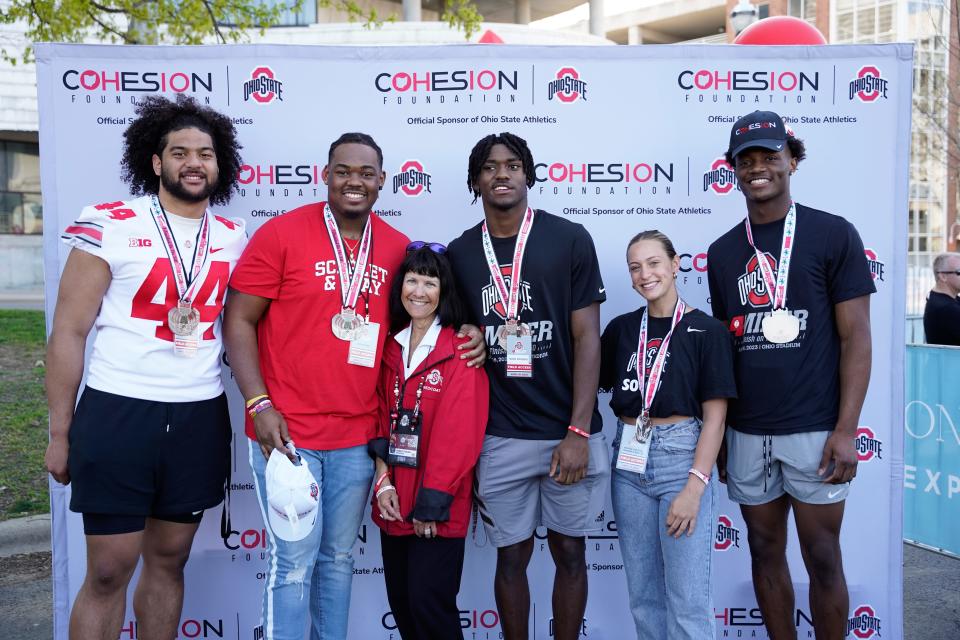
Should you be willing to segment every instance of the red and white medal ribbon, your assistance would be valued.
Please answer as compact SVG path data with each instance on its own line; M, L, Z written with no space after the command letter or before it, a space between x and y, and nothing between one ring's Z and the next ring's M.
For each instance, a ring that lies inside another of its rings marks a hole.
M651 408L660 383L671 338L675 328L685 312L685 304L683 300L678 298L672 320L671 328L662 340L652 364L648 379L646 372L647 334L649 307L644 308L638 341L637 362L637 378L642 395L642 413L638 420L636 435L639 440L644 441L648 435L649 412Z
M481 229L482 241L484 252L490 273L503 305L507 321L517 321L519 314L519 294L521 283L521 269L524 254L534 217L534 211L528 207L517 236L511 273L510 286L508 290L499 265L485 221L483 223Z
M193 302L193 294L200 280L197 277L205 266L209 253L210 215L209 211L205 211L201 225L189 277L185 265L182 260L176 240L157 196L153 196L152 200L151 211L168 255L177 288L179 300L189 305Z
M370 256L372 226L369 217L364 228L359 250L354 268L351 270L338 226L329 205L326 205L324 211L324 219L337 264L340 286L342 305L343 309L354 309L361 293L363 277L366 271Z
M749 215L745 219L745 225L748 242L755 252L760 270L774 310L786 309L786 300L789 270L796 227L796 213L795 206L792 201L785 218L779 264L776 276L775 276L765 254L756 247L753 238Z

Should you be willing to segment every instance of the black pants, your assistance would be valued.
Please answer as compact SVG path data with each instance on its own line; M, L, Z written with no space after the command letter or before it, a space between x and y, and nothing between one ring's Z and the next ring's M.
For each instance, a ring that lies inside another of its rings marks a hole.
M387 594L393 615L403 640L463 640L456 598L459 591L463 566L465 542L463 538L420 538L414 535L390 536L381 531L381 545Z

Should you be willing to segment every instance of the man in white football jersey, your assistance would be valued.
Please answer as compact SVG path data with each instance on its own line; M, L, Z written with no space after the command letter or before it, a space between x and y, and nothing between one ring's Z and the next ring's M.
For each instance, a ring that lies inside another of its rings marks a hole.
M240 160L236 132L229 118L180 95L175 102L151 95L136 108L137 118L125 131L121 174L136 198L87 206L60 237L72 247L63 271L47 354L47 386L51 436L44 463L57 482L73 484L70 509L82 513L87 547L87 572L71 612L71 639L115 640L124 618L126 587L140 558L144 561L133 603L140 640L175 638L183 597L183 569L204 510L221 503L228 474L231 431L220 371L221 342L220 316L230 274L247 241L243 221L211 214L208 204L226 204L235 189ZM86 366L86 384L78 404L87 334L96 326L93 348Z

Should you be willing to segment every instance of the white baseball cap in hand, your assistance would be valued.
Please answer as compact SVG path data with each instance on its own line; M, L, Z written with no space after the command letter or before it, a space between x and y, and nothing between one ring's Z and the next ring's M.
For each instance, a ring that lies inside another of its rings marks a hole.
M317 519L319 495L319 486L310 471L307 461L298 455L299 464L292 463L289 458L275 448L271 453L266 467L265 474L269 526L275 535L286 541L300 541L312 531Z

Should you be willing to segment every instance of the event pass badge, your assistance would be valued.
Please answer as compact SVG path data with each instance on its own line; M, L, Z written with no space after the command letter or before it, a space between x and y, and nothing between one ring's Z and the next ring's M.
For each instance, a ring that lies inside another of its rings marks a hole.
M531 335L506 335L506 376L509 378L532 378L533 374L532 361L532 339Z
M639 426L624 423L621 438L620 446L617 453L616 468L625 471L640 473L644 473L649 455L650 444L652 437L648 436L642 443L637 437L637 430Z
M372 368L374 367L380 327L379 323L369 322L366 325L366 330L359 336L349 341L349 349L347 361L349 364Z

